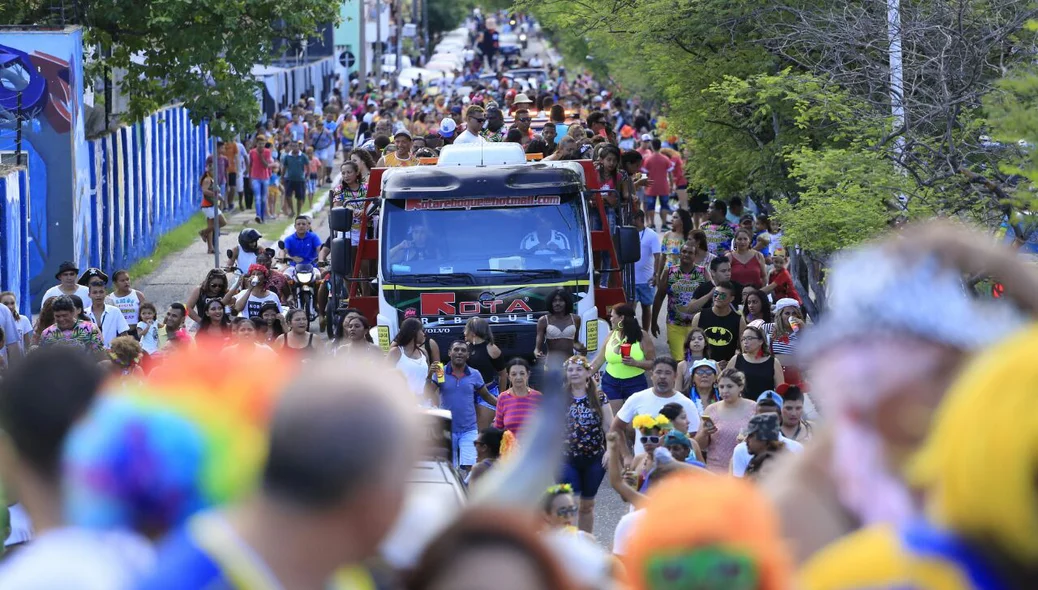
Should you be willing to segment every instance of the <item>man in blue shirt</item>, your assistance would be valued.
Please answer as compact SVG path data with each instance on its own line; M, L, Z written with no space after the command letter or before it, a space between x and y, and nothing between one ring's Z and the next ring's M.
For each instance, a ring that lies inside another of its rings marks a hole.
M475 401L477 394L491 404L496 406L497 400L488 390L480 373L466 365L470 354L468 344L462 340L452 342L448 352L451 363L444 369L444 379L442 383L437 381L439 396L439 408L451 411L453 458L455 466L467 473L475 462L476 454L474 443L478 435Z
M284 253L288 259L291 268L300 263L312 264L316 261L323 241L311 229L311 221L307 216L301 215L296 218L294 225L296 231L284 240Z

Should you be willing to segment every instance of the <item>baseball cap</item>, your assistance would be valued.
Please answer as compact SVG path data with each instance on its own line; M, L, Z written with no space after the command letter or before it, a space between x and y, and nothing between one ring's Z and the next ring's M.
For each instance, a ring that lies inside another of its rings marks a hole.
M646 133L641 136L641 141L652 141L653 137L650 133Z
M621 127L620 133L622 138L630 138L634 136L634 129L629 125L625 125Z
M771 401L780 407L783 405L783 400L781 396L776 392L772 390L767 390L760 394L757 399L755 403L759 404L765 401Z
M451 107L450 111L452 114L456 114L460 115L462 112L462 107L458 105Z
M749 422L746 431L746 436L748 437L755 434L758 439L765 442L778 441L780 433L779 422L779 416L774 413L768 413L753 416Z
M667 433L664 437L662 442L663 446L678 445L683 446L687 448L691 448L691 443L689 439L685 434L675 430L674 430Z
M439 134L443 137L452 137L456 129L457 124L453 119L448 117L443 119L440 124L439 130Z
M704 358L694 361L692 367L693 374L697 368L701 367L705 367L709 368L714 371L715 375L719 373L719 368L717 364L714 360Z
M403 136L407 137L409 139L413 139L411 133L405 129L402 129L393 134L393 138L395 139L396 137Z

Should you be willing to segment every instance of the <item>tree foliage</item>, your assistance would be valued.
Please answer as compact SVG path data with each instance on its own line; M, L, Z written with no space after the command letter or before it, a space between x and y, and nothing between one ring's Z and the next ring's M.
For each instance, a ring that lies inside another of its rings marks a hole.
M587 50L601 74L614 83L620 95L634 91L663 109L669 123L691 148L686 170L693 185L724 197L749 195L773 209L797 248L790 256L806 258L801 268L822 269L832 252L864 240L900 220L917 216L951 215L995 226L1024 205L1015 186L1014 161L1038 173L1038 161L1018 162L1018 149L994 149L980 138L989 131L987 96L1006 72L1033 59L1036 37L1024 24L1038 13L1038 5L1030 0L902 0L900 36L903 46L905 120L896 126L892 115L887 3L863 0L834 3L827 0L519 0L545 23L564 51ZM1008 120L1029 117L1038 145L1038 77L1029 86L1002 87L1002 95L1018 94L1019 108L1007 111ZM809 289L816 294L825 288L818 282ZM1018 123L1007 121L1010 135ZM1022 157L1037 158L1031 150Z
M338 0L155 0L144 2L133 0L93 0L74 5L80 13L66 15L66 19L85 26L85 42L92 56L92 73L117 72L119 90L129 97L128 120L137 120L169 103L184 103L195 122L219 116L214 122L218 135L231 128L246 129L254 122L258 108L256 96L260 84L250 75L254 65L269 63L274 56L275 43L281 40L293 41L316 34L319 24L337 21L339 6ZM2 22L29 25L54 23L53 3L43 0L31 0L25 3L11 2L0 8Z

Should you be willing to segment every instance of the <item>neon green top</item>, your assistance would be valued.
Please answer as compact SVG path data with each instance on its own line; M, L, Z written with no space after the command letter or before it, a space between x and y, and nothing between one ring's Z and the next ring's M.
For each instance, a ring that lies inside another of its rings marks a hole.
M622 343L620 331L614 330L607 341L605 347L606 371L609 375L617 379L626 379L638 376L644 374L645 370L639 367L626 365L622 364L622 356L620 352L620 346ZM639 343L633 343L631 347L630 355L632 359L639 361L645 360L645 355Z

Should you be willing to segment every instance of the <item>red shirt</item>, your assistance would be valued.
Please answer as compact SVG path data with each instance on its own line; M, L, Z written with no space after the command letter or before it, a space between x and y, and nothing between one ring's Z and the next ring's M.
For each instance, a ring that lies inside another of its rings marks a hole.
M271 176L271 169L265 166L263 162L271 161L272 153L270 148L263 148L261 152L258 148L254 148L249 152L250 166L250 178L258 180L269 180Z
M663 154L656 152L651 152L648 156L643 159L643 168L651 182L645 189L645 194L650 197L669 196L671 192L669 178L669 173L674 166L673 162Z
M791 298L802 304L802 301L794 285L788 270L784 269L772 271L769 279L769 283L775 283L776 287L773 292L773 297L776 301L783 298Z
M683 168L684 167L684 163L680 155L675 157L671 158L674 168L672 173L675 183L679 188L687 185L687 180L685 176Z

